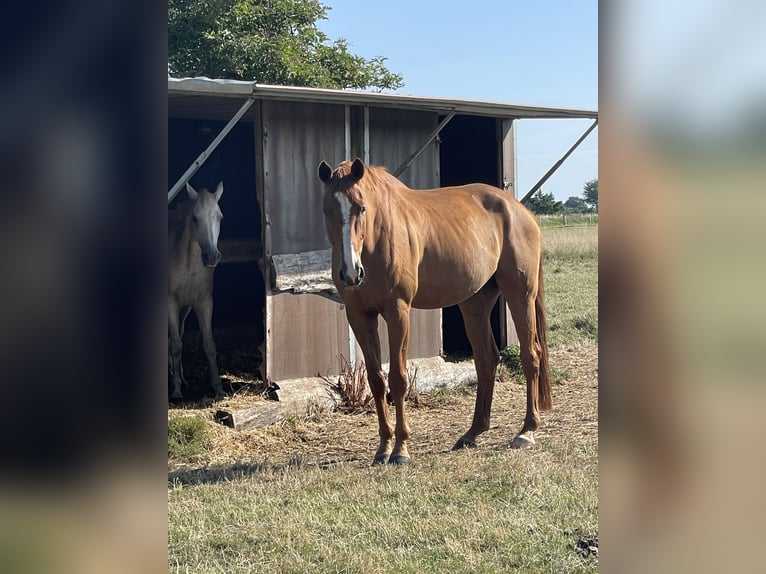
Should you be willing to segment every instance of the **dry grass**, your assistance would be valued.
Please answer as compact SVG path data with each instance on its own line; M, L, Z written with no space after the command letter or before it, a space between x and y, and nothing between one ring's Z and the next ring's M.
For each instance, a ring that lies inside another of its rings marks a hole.
M592 336L574 326L577 319L597 326L597 242L595 230L545 229L547 250L545 265L549 325L556 325L549 336L552 367L566 374L561 384L554 385L554 410L545 413L533 450L512 452L506 447L521 425L525 407L525 386L509 382L496 383L491 428L481 436L478 449L451 452L452 443L470 426L476 388L417 395L417 373L410 372L411 465L405 469L370 465L378 441L376 415L361 409L346 413L316 413L310 417L289 419L267 428L240 433L213 422L212 413L221 403L171 411L171 416L196 416L205 420L209 447L192 459L169 459L169 570L176 572L596 572L598 568L598 469L598 345ZM362 374L349 366L346 377L359 397ZM256 387L249 396L226 398L226 402L259 400Z
M342 408L346 412L371 412L375 409L373 397L368 384L367 371L363 361L358 361L353 366L344 356L340 355L340 370L336 381L332 386L338 391L344 403Z
M377 423L374 413L331 414L309 419L292 419L258 431L239 433L212 423L210 459L187 467L172 465L169 475L169 570L201 572L441 572L446 570L481 572L596 572L597 556L585 553L597 535L597 348L593 342L581 341L551 350L551 361L568 366L569 380L554 388L554 410L545 414L533 451L509 451L507 445L522 423L525 400L524 386L511 383L496 384L492 426L474 451L449 452L452 444L469 426L475 396L473 388L443 396L420 395L420 408L410 407L412 465L403 469L369 466L377 443Z
M591 260L597 258L598 248L598 227L562 227L544 229L543 236L543 254L547 261L557 261L569 259L582 260Z

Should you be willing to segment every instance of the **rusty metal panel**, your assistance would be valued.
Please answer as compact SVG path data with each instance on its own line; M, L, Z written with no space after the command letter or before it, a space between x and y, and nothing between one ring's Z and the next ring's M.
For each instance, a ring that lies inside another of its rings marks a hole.
M432 112L379 108L372 108L370 112L370 164L383 166L392 171L423 145L433 130L439 125L439 114ZM424 189L438 187L440 180L438 146L435 139L399 178L409 187Z
M408 359L427 358L441 355L441 345L442 341L441 330L441 309L430 310L412 309L410 316L410 333L408 355ZM382 364L390 361L387 325L381 315L379 319L378 331L381 343L381 354ZM357 360L363 360L361 348L356 344L356 351Z
M339 355L349 358L349 346L348 325L343 307L336 303L313 294L269 294L267 298L266 314L267 318L267 379L276 381L291 378L320 375L337 374L339 370Z
M322 187L316 175L317 166L322 159L334 166L344 159L344 139L345 113L343 105L298 102L264 101L262 105L262 117L265 207L271 252L266 255L294 253L323 249L330 247L325 235L321 206Z

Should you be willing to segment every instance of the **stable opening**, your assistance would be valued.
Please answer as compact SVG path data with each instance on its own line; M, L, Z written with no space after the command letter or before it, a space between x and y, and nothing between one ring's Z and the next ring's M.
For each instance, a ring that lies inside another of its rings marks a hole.
M457 115L440 132L440 185L444 187L479 182L494 185L498 185L499 163L499 156L497 132L497 121L493 118ZM466 335L462 316L457 305L442 309L442 346L444 355L448 358L457 359L466 358L472 356L472 350ZM492 327L496 342L500 345L500 307L496 304L491 317Z
M254 124L243 120L234 127L190 180L195 189L214 189L219 181L223 181L224 192L219 205L224 216L218 245L223 257L215 272L213 330L218 352L218 364L225 390L230 390L227 386L226 373L233 375L232 379L252 380L261 377L263 341L264 343L265 283L261 270L263 256L261 210L256 194ZM190 165L218 134L226 122L205 120L170 118L168 125L168 187L174 184ZM186 322L184 337L184 372L191 388L183 394L189 397L210 394L208 365L202 350L198 324L195 314L191 312ZM184 188L168 207L172 209L188 198Z

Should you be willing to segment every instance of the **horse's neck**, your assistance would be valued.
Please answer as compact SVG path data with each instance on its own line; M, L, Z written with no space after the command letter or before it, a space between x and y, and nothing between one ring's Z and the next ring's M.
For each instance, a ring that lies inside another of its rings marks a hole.
M377 195L375 206L375 231L369 237L372 243L368 246L373 249L382 236L392 237L407 232L411 226L406 224L412 214L411 212L412 206L408 201L408 194L413 191L398 180L395 184Z
M171 226L171 233L169 238L170 248L174 253L176 260L183 263L186 267L194 265L201 265L201 260L200 251L191 237L191 211L186 211L177 215L179 219L175 225Z

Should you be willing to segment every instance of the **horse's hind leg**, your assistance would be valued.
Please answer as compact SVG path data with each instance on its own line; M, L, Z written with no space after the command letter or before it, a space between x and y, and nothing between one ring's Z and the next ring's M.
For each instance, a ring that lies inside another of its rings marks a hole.
M534 444L534 432L538 429L540 422L540 416L538 406L538 383L541 375L540 366L540 350L536 342L536 323L535 300L537 291L535 279L533 287L527 284L523 290L504 291L512 316L520 343L520 352L522 367L527 383L527 399L525 420L522 428L511 444L511 448L525 448Z
M477 394L472 424L469 430L454 445L453 450L476 446L476 439L478 435L489 429L494 386L496 370L499 359L499 354L491 328L490 317L492 309L499 295L499 289L493 279L475 295L459 305L463 318L467 335L473 350L474 361L478 380Z
M213 337L212 326L212 322L213 302L212 297L207 297L200 303L195 305L194 309L199 321L199 326L201 331L204 351L210 366L210 377L211 385L215 393L216 398L225 396L221 383L217 366L216 347Z

